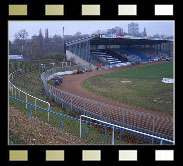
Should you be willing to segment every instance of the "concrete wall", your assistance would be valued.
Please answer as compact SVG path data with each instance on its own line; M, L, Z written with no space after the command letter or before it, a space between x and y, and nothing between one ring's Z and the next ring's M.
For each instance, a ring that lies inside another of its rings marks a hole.
M94 64L89 63L86 61L82 59L76 55L71 52L67 50L66 51L66 58L68 61L73 60L75 64L82 65L92 66L91 67L91 69L94 70L96 69L96 66L92 65Z

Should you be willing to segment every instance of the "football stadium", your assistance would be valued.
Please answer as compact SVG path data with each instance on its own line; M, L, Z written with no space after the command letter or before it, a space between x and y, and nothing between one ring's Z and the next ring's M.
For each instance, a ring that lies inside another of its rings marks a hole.
M98 34L81 38L64 43L65 59L64 61L56 59L40 60L29 62L23 60L19 61L14 60L12 55L9 64L9 144L62 144L99 145L148 144L174 144L174 69L173 40L159 37L155 38L147 37L136 37L128 35L102 34Z

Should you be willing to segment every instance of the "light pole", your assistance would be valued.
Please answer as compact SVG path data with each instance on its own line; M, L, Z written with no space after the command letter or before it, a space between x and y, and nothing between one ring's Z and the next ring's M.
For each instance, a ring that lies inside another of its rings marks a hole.
M64 49L64 61L66 61L66 48L65 41L64 30L64 26L63 29L63 37Z
M24 40L22 40L22 57L23 55L24 47L23 49Z

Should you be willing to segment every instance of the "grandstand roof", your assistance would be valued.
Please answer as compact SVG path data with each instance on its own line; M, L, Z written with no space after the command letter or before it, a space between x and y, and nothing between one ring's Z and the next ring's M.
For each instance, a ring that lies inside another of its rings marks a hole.
M140 37L125 36L107 35L94 35L94 36L83 38L66 43L66 46L68 46L76 44L90 40L90 44L93 45L152 45L165 43L172 42L172 40L170 40L162 38L158 38Z
M136 39L120 38L95 38L91 39L91 45L152 45L166 43L170 42L172 41L166 40L160 40L144 39Z

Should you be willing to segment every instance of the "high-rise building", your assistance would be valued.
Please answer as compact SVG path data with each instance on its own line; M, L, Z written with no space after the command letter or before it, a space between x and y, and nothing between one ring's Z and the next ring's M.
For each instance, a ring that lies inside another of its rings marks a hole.
M147 36L147 32L145 27L144 26L143 36Z
M45 31L45 39L48 39L49 37L48 27Z
M42 33L41 27L39 31L39 36L43 37L41 36L43 36Z
M139 33L139 27L138 23L131 22L133 23L128 24L128 33L131 35L138 35Z
M119 35L123 35L123 28L116 26L115 27L111 29L107 29L106 32L108 34L114 34Z

